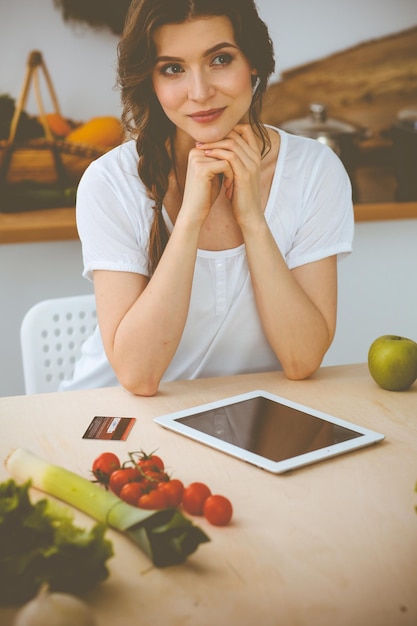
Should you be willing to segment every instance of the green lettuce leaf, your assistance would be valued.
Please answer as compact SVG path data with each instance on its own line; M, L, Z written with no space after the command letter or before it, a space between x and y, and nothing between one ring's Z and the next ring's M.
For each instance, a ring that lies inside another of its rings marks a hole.
M0 484L0 605L23 604L36 595L42 585L47 584L50 590L80 595L98 583L106 579L109 573L106 562L113 554L112 543L105 538L106 525L98 523L89 530L82 529L74 525L71 511L44 498L32 504L29 495L30 481L18 486L13 479Z

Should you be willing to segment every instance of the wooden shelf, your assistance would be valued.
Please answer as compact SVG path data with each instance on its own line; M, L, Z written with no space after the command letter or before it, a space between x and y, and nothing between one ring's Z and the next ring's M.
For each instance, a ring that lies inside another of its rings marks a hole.
M417 202L388 202L386 203L369 203L357 204L354 206L355 222L361 222L408 219L417 219Z
M78 239L74 207L52 209L14 213L0 213L0 244L74 240ZM417 202L408 202L406 203L380 203L356 204L354 208L356 222L408 219L417 219Z
M76 226L75 212L75 208L58 208L56 209L49 209L15 213L0 213L0 243L22 243L51 241L74 240L78 239L78 234Z

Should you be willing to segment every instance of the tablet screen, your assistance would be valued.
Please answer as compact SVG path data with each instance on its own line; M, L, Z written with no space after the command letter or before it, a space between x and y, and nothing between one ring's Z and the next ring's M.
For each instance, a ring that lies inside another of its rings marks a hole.
M279 461L304 454L331 445L361 436L360 434L343 426L329 422L294 408L263 397L258 397L245 400L226 406L203 411L197 414L179 418L177 421L201 432L274 461Z
M275 473L280 473L375 443L384 439L384 435L353 423L308 407L262 390L257 390L235 396L175 412L154 418L155 422L167 428L262 468Z

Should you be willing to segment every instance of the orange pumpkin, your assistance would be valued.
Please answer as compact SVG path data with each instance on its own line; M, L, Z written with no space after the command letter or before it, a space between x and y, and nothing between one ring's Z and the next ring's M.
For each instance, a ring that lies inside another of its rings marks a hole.
M71 132L73 128L63 116L57 113L49 113L45 115L49 127L53 134L57 137L63 138L67 136Z
M118 118L111 116L103 116L93 118L71 131L66 137L66 141L81 144L100 147L105 147L112 148L122 143L124 136L121 122Z

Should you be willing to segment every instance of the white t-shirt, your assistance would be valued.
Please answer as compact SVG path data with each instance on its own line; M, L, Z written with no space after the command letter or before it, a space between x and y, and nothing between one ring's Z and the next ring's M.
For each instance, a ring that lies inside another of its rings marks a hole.
M282 369L265 336L258 316L246 258L245 247L243 243L236 248L220 251L198 250L189 311L182 338L172 361L162 380L186 379ZM350 180L340 160L332 150L315 140L291 135L279 129L282 140L265 214L268 225L289 269L333 255L341 256L351 251L354 227ZM100 157L87 168L79 185L77 196L77 223L82 245L85 277L91 280L93 270L127 271L148 275L148 260L147 249L150 229L154 214L151 201L137 173L138 158L134 141L129 141ZM117 385L117 380L106 358L98 329L96 333L84 343L82 360L77 364L73 380L64 382L60 388L71 389ZM174 227L165 211L164 217L170 231Z

